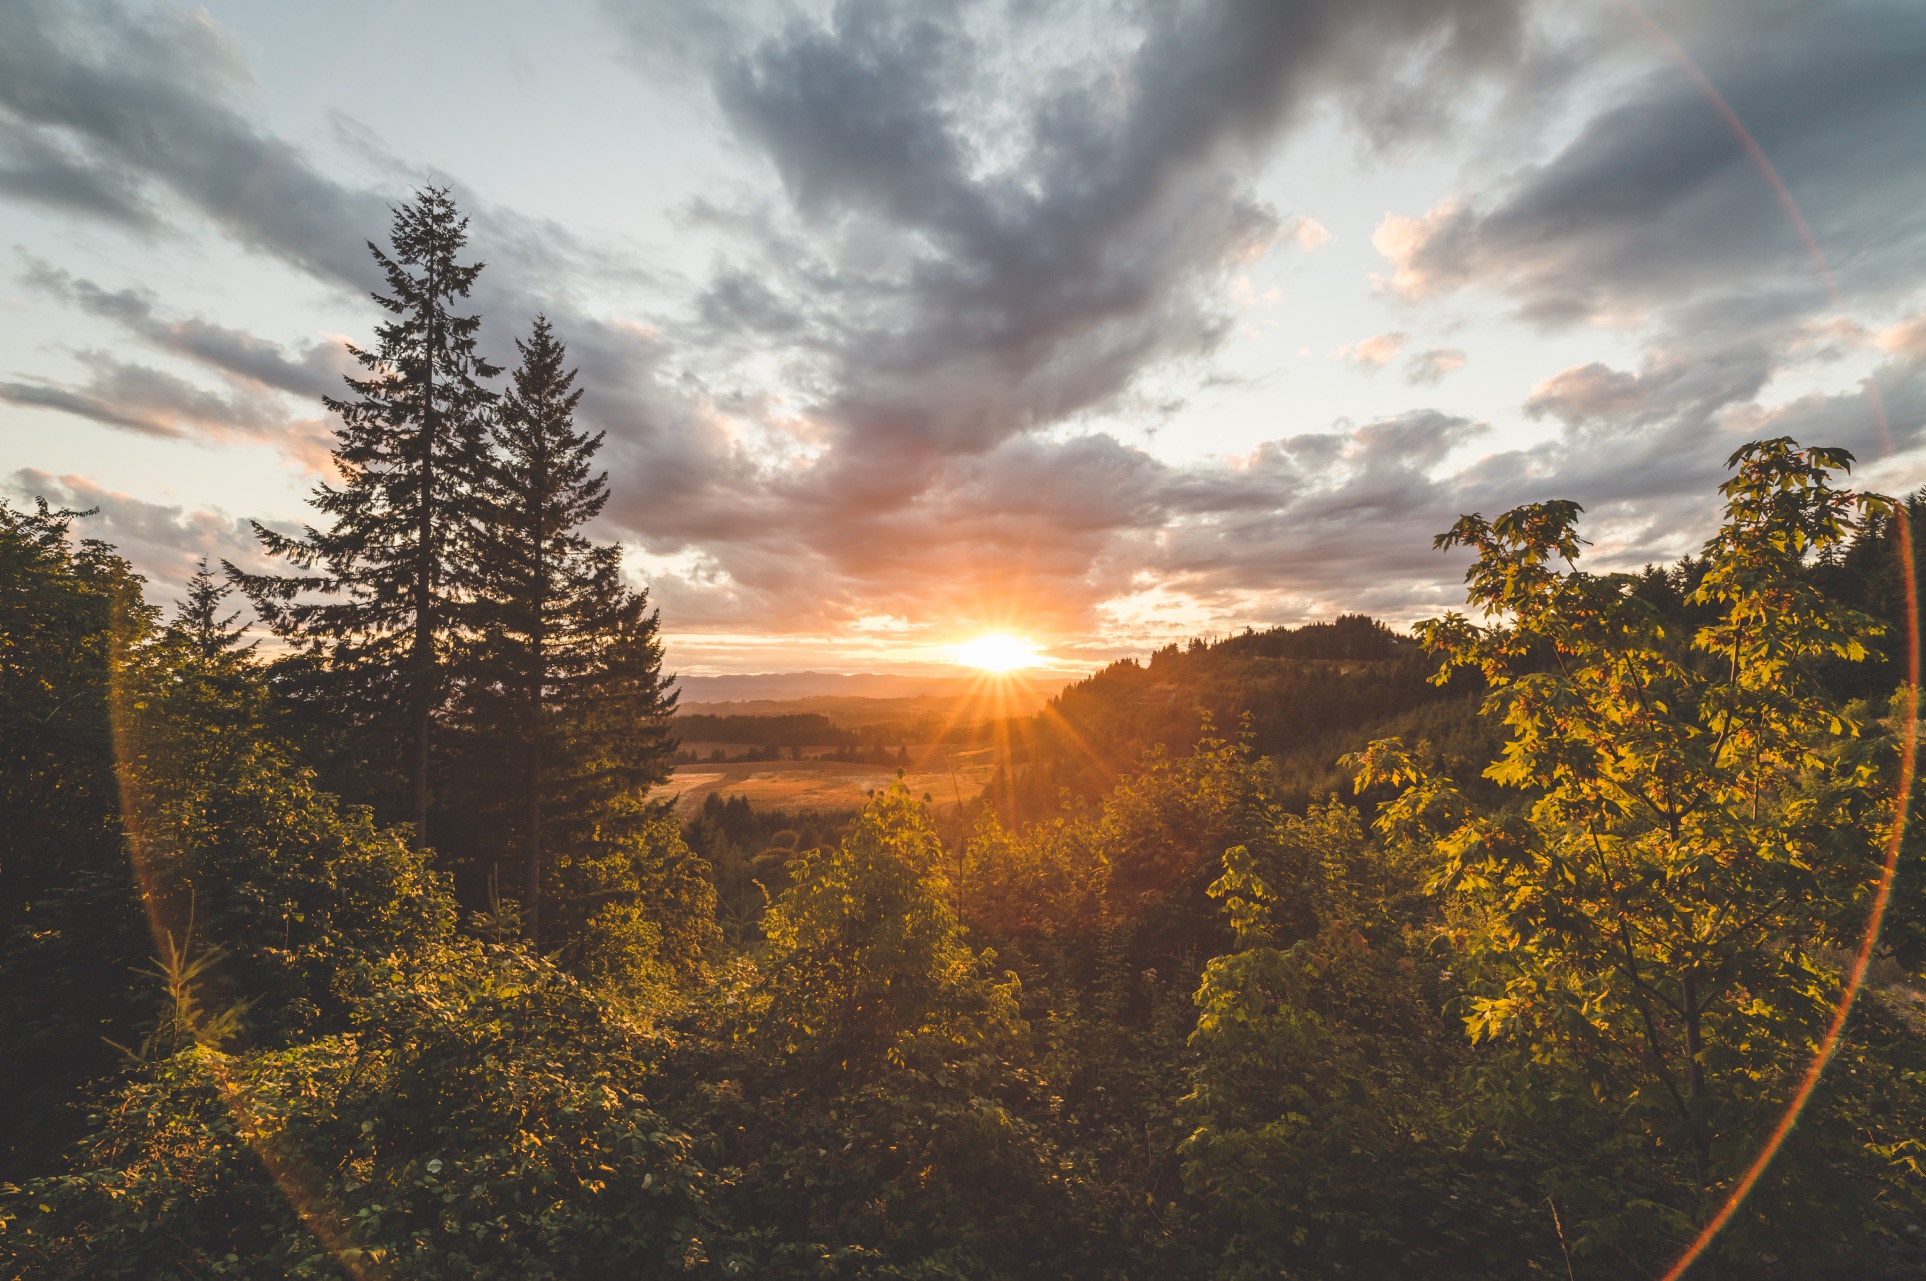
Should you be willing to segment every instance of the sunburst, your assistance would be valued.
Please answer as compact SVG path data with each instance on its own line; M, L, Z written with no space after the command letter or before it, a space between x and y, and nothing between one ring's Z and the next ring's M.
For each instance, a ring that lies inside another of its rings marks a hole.
M1029 641L1004 633L989 633L952 646L953 659L960 664L993 673L1006 673L1038 665L1042 655Z

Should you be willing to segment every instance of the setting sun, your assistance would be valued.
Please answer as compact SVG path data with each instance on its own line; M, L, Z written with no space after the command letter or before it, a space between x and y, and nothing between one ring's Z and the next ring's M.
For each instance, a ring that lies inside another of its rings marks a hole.
M1005 634L988 634L953 646L956 661L960 664L992 672L1008 672L1035 665L1039 660L1040 654L1030 642Z

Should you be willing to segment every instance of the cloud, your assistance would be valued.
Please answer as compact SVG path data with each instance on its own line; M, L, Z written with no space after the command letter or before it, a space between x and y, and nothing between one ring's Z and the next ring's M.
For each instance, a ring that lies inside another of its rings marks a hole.
M1412 385L1436 385L1447 375L1463 367L1467 359L1466 353L1461 349L1450 347L1435 347L1413 354L1406 362L1405 380Z
M1914 359L1926 359L1926 314L1911 317L1880 332L1875 339L1876 345L1883 351Z
M104 488L84 475L55 475L32 469L20 469L7 478L6 487L16 499L30 503L36 497L45 498L51 506L96 513L73 523L74 535L110 542L148 581L147 597L157 603L171 602L184 594L184 582L194 573L202 557L215 566L224 558L253 569L262 565L259 544L247 522L214 508L191 508L158 504Z
M85 313L109 320L162 351L192 359L237 381L260 388L284 391L312 399L340 394L343 376L354 367L343 341L336 339L309 343L294 359L278 344L196 317L170 320L158 315L153 294L137 289L108 290L29 256L22 282Z
M385 224L385 202L371 193L350 191L318 174L300 150L259 130L225 101L250 79L240 53L204 11L134 10L109 0L23 0L0 8L0 152L14 157L15 170L42 174L37 188L15 186L14 193L125 223L156 224L160 197L175 199L250 247L287 259L327 279L378 284L363 243L367 229Z
M1393 0L1334 9L1211 3L1114 15L1126 32L1090 64L1020 65L1028 30L996 39L947 6L906 10L865 3L842 4L825 25L799 20L737 45L714 64L717 99L742 138L767 156L782 182L792 218L746 246L755 268L725 268L705 299L704 318L765 340L789 335L822 389L814 414L831 425L843 447L836 480L863 488L873 500L910 501L929 462L1114 404L1145 370L1212 352L1231 329L1218 295L1230 271L1288 234L1309 246L1324 234L1313 219L1285 220L1250 194L1255 157L1314 103L1364 84L1393 64L1415 77L1504 55L1517 23L1512 5L1492 0L1426 6ZM996 121L993 138L973 122Z
M1427 5L1392 0L1336 8L1207 4L1095 13L1016 5L981 23L969 8L843 3L826 18L683 29L680 47L702 49L722 117L781 183L781 201L695 204L689 216L733 245L670 343L714 354L706 385L734 381L732 360L781 363L790 395L744 402L709 394L684 412L691 465L674 493L616 497L609 515L658 555L698 541L728 579L658 585L663 600L721 622L766 611L817 626L868 615L992 608L991 596L1020 597L1069 628L1127 582L1187 493L1220 495L1237 510L1277 497L1165 464L1084 424L1135 407L1147 375L1200 367L1231 332L1229 287L1253 260L1288 242L1307 250L1329 238L1315 218L1285 215L1257 199L1252 186L1267 149L1325 102L1358 114L1391 70L1414 92L1503 64L1517 52L1517 6L1497 0ZM1436 109L1371 122L1376 142L1442 127L1447 95L1431 95ZM664 39L661 13L635 46ZM1162 414L1184 398L1158 391Z
M133 289L110 291L28 255L21 280L31 288L90 315L110 321L140 341L218 374L229 387L225 394L204 389L172 373L97 350L77 353L93 375L85 386L66 385L43 378L0 382L0 401L63 412L105 425L148 435L211 442L248 441L273 445L310 474L328 473L331 427L318 417L291 412L282 392L313 402L339 392L352 361L341 339L311 342L294 358L281 345L200 318L170 319L162 315L151 292Z
M1420 217L1387 213L1373 233L1372 244L1394 269L1388 286L1407 299L1420 301L1450 284L1464 283L1470 274L1459 265L1468 255L1461 246L1473 217L1458 200L1450 199Z
M1708 294L1769 295L1775 313L1797 317L1828 305L1821 279L1795 226L1741 140L1683 69L1662 61L1586 122L1559 153L1475 199L1452 198L1420 216L1387 215L1373 239L1393 270L1388 285L1410 299L1462 288L1490 289L1512 299L1526 318L1545 323L1632 322ZM1703 70L1772 162L1850 295L1872 300L1909 287L1926 246L1926 169L1916 163L1917 140L1926 129L1926 11L1915 5L1844 2L1782 9L1767 23L1733 12L1701 41Z
M1369 372L1375 372L1395 359L1409 341L1410 335L1402 332L1388 332L1379 334L1355 344L1339 349L1339 354L1356 366Z
M1212 571L1202 550L1214 527L1260 522L1326 485L1313 465L1338 467L1361 503L1386 476L1379 437L1420 459L1449 429L1368 427L1346 441L1306 438L1242 465L1172 466L1077 421L1136 402L1144 375L1209 357L1230 330L1226 284L1277 244L1312 249L1329 235L1315 219L1272 210L1252 194L1264 152L1322 103L1337 102L1381 147L1443 127L1452 86L1513 56L1518 12L1511 0L1376 0L1339 9L1204 4L1097 16L1018 8L1022 21L1081 24L1092 58L1039 59L1029 29L998 39L967 12L844 4L828 21L679 12L729 127L771 165L781 199L688 211L734 244L685 317L630 323L591 314L572 297L585 283L645 273L555 227L469 197L476 252L491 262L475 300L493 350L539 306L555 318L588 389L583 417L604 430L617 495L603 523L669 564L656 590L677 623L812 628L873 616L986 615L1015 602L1075 630L1179 545L1189 580L1236 579L1237 554ZM78 5L27 3L0 14L0 144L70 184L69 207L155 235L196 217L331 284L377 285L362 241L385 232L390 195L342 185L235 108L248 71L210 18L88 0ZM91 377L76 385L18 377L0 395L153 435L323 443L323 424L288 418L277 397L331 391L342 353L331 339L294 348L33 262L29 284L223 380L220 393L118 354L80 353ZM777 361L793 374L782 387L737 375L740 361ZM1395 111L1364 92L1390 74L1402 88Z
M27 0L0 8L0 157L58 152L73 180L117 196L67 206L154 234L187 234L196 220L325 282L358 293L383 285L366 243L385 240L392 205L407 198L406 181L431 181L432 169L405 176L390 165L391 193L352 187L327 176L299 148L255 125L233 103L250 76L233 43L205 12L138 9L109 0ZM196 388L176 375L98 352L86 356L95 377L84 387L19 377L0 388L0 397L150 434L278 442L310 470L324 465L326 424L276 407L270 390L307 398L340 392L339 374L349 368L340 339L325 338L293 349L199 316L168 316L158 299L139 289L111 290L28 258L27 284L119 326L142 342L214 372L230 385L225 395ZM498 354L544 309L571 338L573 351L594 388L587 410L634 446L662 446L649 475L686 473L691 451L671 437L687 408L655 381L662 364L661 341L644 327L587 317L570 296L571 285L646 278L636 264L585 243L559 226L466 196L461 202L475 220L470 250L491 261L472 302L485 317L484 342ZM0 197L35 198L0 181Z
M309 343L293 358L281 345L196 317L172 320L161 315L151 292L133 289L110 291L30 257L22 282L87 314L106 319L147 344L218 374L229 386L225 394L207 390L168 372L98 351L79 352L79 359L93 371L88 384L78 387L41 379L0 383L0 401L68 413L104 425L156 436L216 442L243 440L275 446L299 467L315 475L331 473L332 427L319 417L291 412L281 392L312 402L342 392L342 378L353 366L344 342L336 338Z
M1328 242L1331 238L1331 234L1317 219L1307 216L1300 216L1291 225L1289 234L1305 250L1313 250Z
M1231 466L1156 467L1138 483L1153 499L1137 525L1100 554L1137 567L1141 590L1107 597L1107 608L1132 617L1132 599L1176 603L1191 632L1240 625L1244 620L1314 617L1359 607L1404 620L1461 604L1453 567L1464 562L1432 552L1430 538L1464 512L1495 514L1521 503L1563 496L1583 504L1588 563L1601 568L1633 568L1695 551L1713 527L1715 486L1726 477L1725 458L1743 441L1786 434L1807 442L1843 445L1868 464L1886 452L1865 385L1768 406L1735 404L1711 420L1693 413L1686 393L1606 378L1604 391L1640 406L1668 396L1687 401L1687 411L1654 413L1638 428L1572 431L1527 447L1476 455L1485 424L1426 409L1341 430L1269 441ZM1891 427L1893 448L1903 453L1926 443L1926 359L1896 355L1873 372ZM1647 370L1650 384L1665 383L1665 374ZM1623 415L1627 407L1607 404L1599 411Z
M1746 439L1779 434L1856 449L1864 461L1918 444L1918 338L1906 320L1876 331L1854 317L1914 309L1926 243L1926 172L1906 158L1926 129L1926 14L1915 6L1848 1L1779 9L1770 23L1717 3L1662 14L1772 164L1834 269L1835 296L1766 174L1689 74L1651 45L1648 64L1590 107L1568 138L1537 163L1516 166L1486 190L1454 193L1420 214L1387 214L1372 239L1389 266L1380 288L1415 307L1471 290L1496 296L1537 329L1613 329L1638 345L1634 362L1579 362L1536 383L1522 400L1525 415L1561 426L1559 438L1481 463L1467 487L1530 476L1587 495L1605 556L1688 550L1706 519L1704 494L1721 478L1724 453ZM1863 386L1762 402L1775 381L1871 354L1887 358L1872 374L1892 412L1888 440Z
M10 112L0 116L0 195L37 204L60 212L85 214L133 228L148 228L154 219L137 182L124 172L93 165L58 139L34 130Z
M224 395L201 388L162 369L122 360L108 352L87 349L76 356L92 373L85 385L73 386L46 380L0 381L0 401L25 407L49 409L81 417L108 426L155 437L214 442L247 441L274 445L311 472L326 469L332 435L321 420L291 418L278 395L240 389Z
M785 506L780 496L749 494L741 528L707 543L716 561L652 577L658 604L690 629L728 629L777 615L806 633L827 634L871 613L911 618L934 633L1013 618L1043 634L1090 637L1149 593L1183 600L1187 618L1261 619L1291 608L1313 614L1369 588L1381 604L1436 576L1441 562L1429 551L1429 535L1450 523L1462 494L1439 469L1455 449L1483 433L1484 424L1430 410L1266 443L1242 458L1175 465L1103 432L1057 440L1030 434L1012 436L988 451L948 459L913 504L846 513L813 534L807 549L780 548L754 535L758 522Z
M1571 427L1601 426L1622 431L1677 417L1701 424L1726 406L1746 402L1758 395L1772 375L1776 353L1759 344L1741 343L1723 350L1669 350L1661 345L1649 346L1637 373L1610 368L1598 361L1567 369L1535 385L1523 405L1532 418L1555 417Z

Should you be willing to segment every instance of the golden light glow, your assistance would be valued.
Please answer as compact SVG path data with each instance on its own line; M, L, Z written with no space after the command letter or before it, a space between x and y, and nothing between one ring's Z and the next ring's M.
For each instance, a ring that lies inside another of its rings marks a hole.
M1002 633L991 633L954 646L952 651L957 663L990 672L1009 672L1036 665L1041 657L1036 648L1027 641Z

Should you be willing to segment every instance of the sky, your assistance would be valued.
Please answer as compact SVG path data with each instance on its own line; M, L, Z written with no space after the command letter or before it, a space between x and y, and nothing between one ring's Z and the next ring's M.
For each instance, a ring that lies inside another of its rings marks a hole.
M1463 561L1431 547L1458 515L1558 497L1582 502L1592 567L1631 568L1692 552L1715 525L1726 457L1745 440L1782 435L1853 450L1860 484L1899 493L1926 483L1926 5L1899 2L1411 0L741 4L456 0L212 3L200 8L93 0L0 0L0 495L99 510L80 530L118 545L167 602L201 557L265 566L249 521L294 531L329 471L330 395L378 320L368 240L385 243L392 209L425 184L447 185L468 217L484 352L504 364L538 312L568 345L613 494L597 525L659 609L673 671L934 672L987 632L1026 639L1050 670L1076 671L1183 639L1367 612L1401 625L1461 604Z

